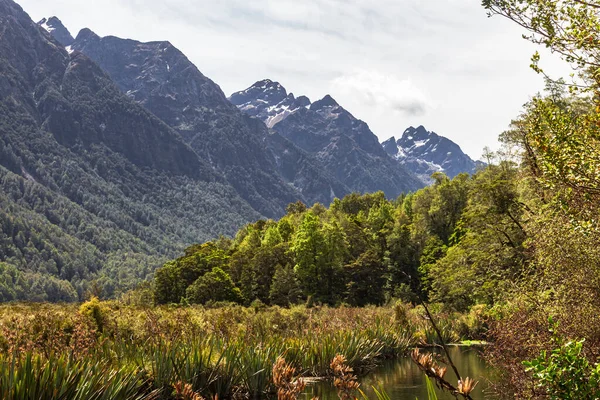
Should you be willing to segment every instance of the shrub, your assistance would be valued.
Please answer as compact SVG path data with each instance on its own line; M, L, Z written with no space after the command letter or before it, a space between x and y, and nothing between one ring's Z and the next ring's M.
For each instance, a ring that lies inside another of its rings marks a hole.
M530 361L523 362L527 372L532 373L538 388L545 392L548 397L553 400L564 399L600 399L600 364L591 364L583 353L583 346L584 340L572 341L567 341L555 335L552 340L558 346L549 353L545 349L541 352L540 356Z
M92 297L90 300L82 304L79 309L79 313L83 316L91 320L95 325L96 329L100 332L104 332L105 326L106 326L107 318L109 312L109 308L105 305L96 297Z

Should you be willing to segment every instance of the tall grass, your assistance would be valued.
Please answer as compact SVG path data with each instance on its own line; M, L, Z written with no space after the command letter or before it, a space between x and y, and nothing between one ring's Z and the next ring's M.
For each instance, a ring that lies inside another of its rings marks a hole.
M154 398L159 394L150 388L141 372L123 367L115 369L107 363L99 360L75 360L70 357L62 356L57 358L53 357L46 359L39 355L35 355L29 352L19 361L14 357L0 360L0 398L10 400L110 400L137 400Z
M21 304L0 306L0 398L10 400L40 399L174 399L182 397L174 387L182 385L205 398L243 398L259 399L275 394L272 367L280 355L302 376L332 376L331 361L339 354L344 355L347 365L360 374L376 366L385 358L398 356L427 339L427 322L418 308L403 306L401 313L393 307L369 308L314 308L296 307L291 309L269 308L258 312L238 306L209 309L198 307L166 307L147 309L125 306L119 302L95 302L80 308L69 305L35 305ZM458 335L451 322L457 318L446 318L449 332Z

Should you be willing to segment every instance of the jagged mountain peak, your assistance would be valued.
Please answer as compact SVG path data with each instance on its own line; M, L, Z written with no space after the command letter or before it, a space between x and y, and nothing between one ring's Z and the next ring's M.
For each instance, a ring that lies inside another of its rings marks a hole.
M256 82L251 88L263 91L268 94L271 93L276 93L284 95L288 95L286 89L279 82L268 79L264 79L264 80Z
M338 114L346 111L328 94L321 99L311 104L310 99L303 95L296 98L292 92L288 93L284 87L278 82L270 79L263 79L255 83L246 89L234 93L228 98L231 102L247 115L261 119L270 129L278 123L282 121L290 115L302 109L308 109L315 112L328 111L324 114L337 118ZM347 112L349 119L353 118ZM330 113L331 110L338 110Z
M292 92L288 93L286 90L279 82L268 79L264 79L256 82L246 89L232 94L228 99L243 112L249 116L258 118L264 122L270 128L301 108L308 108L311 104L307 96L299 96L297 99Z
M420 126L416 127L411 126L404 131L402 136L400 140L420 140L430 138L436 138L440 137L438 134L432 131L428 131L423 125L418 125Z
M384 151L378 140L366 123L356 118L328 94L313 103L305 96L294 97L292 93L276 97L272 95L273 87L279 87L277 82L263 80L256 83L247 89L234 93L229 100L245 113L262 120L274 132L284 137L318 160L333 176L352 190L359 192L371 192L382 190L390 197L395 197L402 193L422 186L416 177L409 173Z
M412 150L420 149L418 153L426 153L437 148L440 144L449 151L460 151L460 147L455 143L448 139L432 131L428 131L424 126L421 125L416 128L411 126L404 131L401 138L396 142L399 146L405 149L414 149Z
M85 41L93 39L101 39L101 37L88 28L84 28L79 31L74 41Z
M382 141L382 146L385 151L391 156L395 156L398 154L399 150L396 140L394 136L392 136L392 137L383 142Z
M149 109L162 120L179 131L187 142L196 133L194 127L199 120L204 120L204 113L215 113L219 110L228 113L237 111L216 84L202 74L186 56L168 41L141 42L133 39L124 39L113 36L100 37L86 27L81 30L72 46L73 50L83 52L99 64L115 81L123 91Z
M239 94L250 93L256 94L261 93L271 93L273 92L282 93L284 97L287 96L287 92L285 88L278 82L270 79L264 79L256 82L244 90L235 93L230 97L233 97Z
M423 125L416 127L410 126L403 133L401 137L395 143L397 151L394 154L394 148L390 141L391 139L381 144L387 152L396 158L410 170L419 176L425 182L429 182L431 173L439 171L443 172L451 178L462 172L474 173L478 164L464 153L458 145L451 140L432 131L427 130Z
M336 107L340 105L328 94L321 99L313 103L310 108L311 110L316 111L321 110L325 108Z
M64 46L69 46L75 41L71 34L68 30L63 24L60 19L54 16L48 18L44 18L38 22L39 27L40 26L48 32L57 40Z
M239 107L252 103L257 102L261 103L265 106L273 106L288 98L288 94L285 88L278 82L269 79L265 79L256 82L246 89L232 94L229 99L233 104ZM292 99L294 95L290 93Z
M279 82L273 81L270 79L264 79L260 81L258 81L251 87L263 88L261 89L278 88L282 88L281 84Z
M307 96L301 95L296 100L296 101L299 106L306 107L310 106L311 103L309 98Z

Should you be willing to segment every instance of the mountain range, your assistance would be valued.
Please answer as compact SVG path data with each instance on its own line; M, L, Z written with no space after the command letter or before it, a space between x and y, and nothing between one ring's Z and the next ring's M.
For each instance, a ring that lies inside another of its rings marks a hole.
M260 119L270 128L314 156L341 181L357 191L370 192L381 190L391 197L431 183L431 173L442 172L451 178L463 172L474 173L479 164L466 155L456 143L421 126L417 128L409 127L398 141L393 137L380 144L375 134L371 131L366 123L356 118L341 106L329 94L313 103L305 96L295 97L293 93L288 93L280 83L266 79L255 83L247 89L232 94L228 99L247 115Z
M284 137L317 159L319 163L337 179L355 191L362 192L373 192L381 190L389 197L396 197L402 193L414 190L424 185L418 179L386 153L367 124L356 118L341 106L329 95L312 103L306 96L295 97L292 93L288 94L281 84L267 79L256 83L244 90L230 95L230 101L246 114L260 119L274 132Z
M74 38L56 16L35 23L13 0L0 0L0 227L0 260L13 268L9 274L0 263L0 299L69 300L80 298L92 287L101 287L105 296L114 296L151 275L155 267L182 251L188 245L221 235L231 235L243 224L261 218L278 218L291 202L328 203L351 192L371 192L382 190L390 198L426 185L424 170L413 170L414 160L429 162L450 175L460 171L473 172L470 164L459 164L454 155L464 155L454 143L429 132L430 139L439 141L426 152L393 151L388 142L383 147L366 123L354 117L329 96L311 103L306 96L295 97L276 82L265 80L229 97L168 41L143 43L111 36L101 37L85 28ZM27 286L26 294L6 289ZM405 150L409 142L397 142L396 146ZM453 144L443 160L439 155Z

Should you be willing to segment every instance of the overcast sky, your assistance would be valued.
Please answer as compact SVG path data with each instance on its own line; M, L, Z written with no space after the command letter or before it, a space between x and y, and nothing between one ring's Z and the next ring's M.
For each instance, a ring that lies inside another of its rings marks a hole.
M101 36L112 35L144 41L168 40L185 53L203 73L218 83L227 95L246 88L256 81L266 78L278 81L290 92L307 95L314 102L328 93L358 118L366 121L380 140L400 136L406 127L422 125L455 141L473 158L480 158L484 146L497 147L497 137L518 113L529 98L543 87L543 80L529 68L529 60L536 48L521 38L522 30L502 17L488 18L479 0L138 0L17 0L34 20L56 15L75 36L81 28L88 27Z

